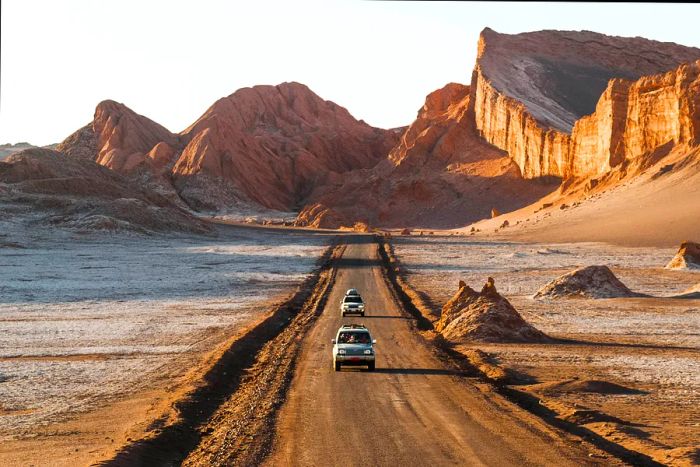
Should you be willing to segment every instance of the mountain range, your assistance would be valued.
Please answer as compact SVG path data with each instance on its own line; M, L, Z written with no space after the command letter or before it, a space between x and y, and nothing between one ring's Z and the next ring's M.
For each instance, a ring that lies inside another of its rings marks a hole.
M268 212L296 213L296 225L335 228L361 224L392 228L458 228L492 217L492 213L537 212L542 205L579 204L599 192L644 179L652 191L664 180L648 176L661 163L668 172L684 171L683 179L696 174L700 127L700 49L639 38L614 37L587 31L544 31L507 35L485 28L478 39L476 63L468 84L450 83L428 95L414 122L403 128L379 129L354 118L346 109L313 93L308 87L298 83L243 88L215 102L197 121L177 134L109 99L98 104L92 121L72 134L54 149L74 164L95 164L110 170L138 193L151 193L181 215ZM26 188L11 165L39 156L33 151L15 153L0 165L0 198L12 184L15 196ZM499 230L505 218L474 224L473 232ZM82 173L83 183L105 184L105 180ZM515 220L523 229L529 222L526 214ZM551 209L549 218L559 217L559 212ZM550 220L540 219L538 229ZM662 164L669 156L674 164Z

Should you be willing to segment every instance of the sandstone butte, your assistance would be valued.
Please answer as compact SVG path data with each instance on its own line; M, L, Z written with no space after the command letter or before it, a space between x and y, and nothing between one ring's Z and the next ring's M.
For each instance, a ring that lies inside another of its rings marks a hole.
M570 177L594 177L627 160L637 158L664 146L698 141L699 95L698 73L700 49L637 38L612 37L591 32L543 31L513 35L500 34L486 27L479 39L477 60L471 83L476 129L482 137L511 156L527 179L545 176Z
M217 209L243 205L287 211L293 210L321 184L342 176L343 172L371 167L387 154L398 138L397 131L377 129L353 118L346 109L319 97L305 86L297 83L284 83L277 86L259 86L241 89L215 103L195 123L179 134L174 134L152 121L113 101L104 101L97 106L93 122L69 136L57 149L71 156L86 158L124 174L145 173L151 176L164 177L174 184L180 196L194 209Z

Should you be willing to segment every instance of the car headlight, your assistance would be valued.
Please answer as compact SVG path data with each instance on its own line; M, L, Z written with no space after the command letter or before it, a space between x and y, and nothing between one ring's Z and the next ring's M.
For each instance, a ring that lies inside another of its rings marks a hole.
M364 309L364 304L360 304L359 307L359 308Z
M346 350L342 349L339 349L337 353L340 354L346 354Z
M366 350L364 350L364 354L366 355L370 355L372 354L372 350L368 349Z

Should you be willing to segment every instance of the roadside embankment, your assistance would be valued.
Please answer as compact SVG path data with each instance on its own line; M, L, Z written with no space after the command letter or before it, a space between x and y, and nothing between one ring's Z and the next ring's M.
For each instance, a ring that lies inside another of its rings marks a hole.
M319 261L317 269L302 283L290 299L270 310L265 316L222 346L220 354L210 359L211 367L204 373L196 387L173 405L178 417L166 426L154 426L152 432L124 447L111 459L104 461L101 465L248 465L263 454L271 439L273 425L270 421L283 400L292 375L302 335L310 326L322 308L335 277L335 263L342 256L345 246L338 242L326 251Z
M417 272L401 263L387 239L378 238L378 247L387 282L395 288L394 293L405 309L416 318L416 328L436 350L456 365L474 370L495 392L540 418L552 426L579 437L582 442L589 442L623 462L635 465L692 465L693 448L675 448L671 445L657 441L646 434L646 425L631 421L636 419L616 411L607 412L608 405L587 406L569 403L570 399L577 400L580 396L588 405L590 400L602 400L615 399L614 403L620 404L620 399L649 397L645 385L635 384L628 386L597 378L591 371L566 384L544 385L538 384L549 379L528 375L527 367L514 365L501 356L516 352L528 352L530 365L537 365L538 353L546 364L551 352L566 352L585 345L591 348L581 350L600 353L617 349L621 352L637 351L628 345L600 344L577 342L554 335L551 340L540 343L516 344L504 342L452 342L440 333L438 303L432 303L428 293L416 289L411 283L412 276L430 273L431 281L450 276L449 283L453 281L451 270L437 258L426 258L426 251L413 259ZM460 244L442 254L451 258L463 258L469 246ZM524 316L537 322L541 329L542 320L527 307ZM468 264L456 259L458 271L468 268ZM436 302L444 295L442 290L435 294L430 291ZM650 347L642 350L660 353L664 350ZM485 270L484 263L476 263L475 269ZM515 303L522 306L521 294L517 294ZM504 293L512 294L512 282ZM416 246L401 245L405 250ZM483 242L475 247L485 248ZM435 243L440 239L425 240ZM528 297L529 303L538 304ZM494 248L504 248L501 243Z

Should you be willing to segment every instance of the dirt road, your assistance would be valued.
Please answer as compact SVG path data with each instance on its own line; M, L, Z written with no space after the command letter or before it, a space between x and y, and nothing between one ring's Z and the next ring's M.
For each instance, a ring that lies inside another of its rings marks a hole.
M376 245L370 237L355 237L355 243L349 245L339 266L336 282L323 313L305 339L301 355L286 402L280 411L271 455L267 457L266 465L363 465L499 465L594 465L603 462L610 466L610 459L589 457L589 452L566 435L555 431L536 417L503 399L473 378L445 367L414 331L394 300L382 276ZM333 370L331 362L331 341L341 323L364 322L377 340L377 371L370 372L347 368L338 373ZM345 290L352 287L359 289L367 305L368 316L341 318L338 305Z

